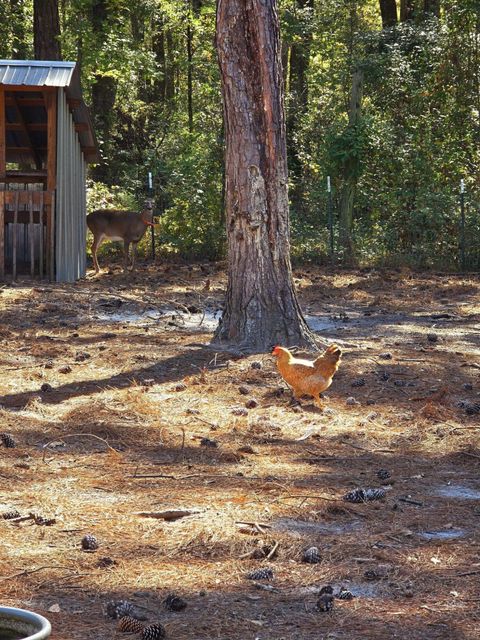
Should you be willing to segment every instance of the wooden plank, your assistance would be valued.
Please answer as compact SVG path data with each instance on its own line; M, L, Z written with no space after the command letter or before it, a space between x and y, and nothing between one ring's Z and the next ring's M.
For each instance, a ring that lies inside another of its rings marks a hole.
M13 232L12 245L12 278L15 282L17 274L17 231L19 200L17 191L14 212Z
M57 144L57 93L47 92L45 95L45 100L47 108L47 120L48 124L47 135L47 191L54 191L56 188L56 174L57 152L56 146Z
M27 127L28 131L47 131L47 122L41 123L29 123L25 122L25 126ZM17 122L14 123L8 122L6 124L6 129L9 131L22 131L23 127L21 123Z
M40 201L39 224L39 268L40 278L43 279L44 273L44 269L43 265L44 261L44 194L43 190L40 194Z
M4 180L6 172L6 141L5 122L6 118L5 109L5 92L4 87L0 86L0 181Z
M5 219L4 215L5 205L4 192L0 192L0 277L3 279L5 275L5 240L4 242L5 234Z
M29 204L29 210L30 222L29 226L30 254L30 273L33 278L35 272L34 251L34 231L33 208L33 197L30 191Z
M40 209L41 198L43 198L43 203L48 205L52 202L50 193L41 191L12 190L2 191L7 205L13 205L18 201L19 205L28 206L30 201L30 197L32 198L34 210L37 211Z
M56 87L47 86L31 85L4 85L10 95L14 93L19 94L27 93L26 94L36 93L38 94L51 92L54 93L56 92Z

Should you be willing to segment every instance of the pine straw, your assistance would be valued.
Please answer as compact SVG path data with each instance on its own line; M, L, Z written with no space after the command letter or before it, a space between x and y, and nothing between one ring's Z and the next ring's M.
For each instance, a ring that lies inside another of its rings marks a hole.
M466 416L456 402L479 393L464 391L463 382L477 384L478 371L460 364L480 361L479 346L471 325L432 327L413 320L377 338L346 324L347 330L337 335L350 345L327 400L328 409L321 415L306 403L300 413L289 405L289 393L275 394L283 385L268 355L240 358L202 348L209 335L152 324L147 332L133 325L100 324L88 315L99 298L114 297L127 280L119 275L63 287L45 286L44 291L8 290L0 335L10 351L23 345L22 357L36 368L8 372L1 382L6 408L0 411L3 429L16 437L18 448L1 450L0 477L3 510L15 507L23 514L33 511L58 520L52 527L0 521L3 549L0 559L0 582L3 604L33 608L53 620L54 638L113 638L116 623L105 618L104 607L110 599L128 599L145 608L152 621L160 617L172 639L240 638L344 638L477 638L480 624L479 598L478 500L439 496L437 490L455 484L478 490L478 419ZM419 311L417 315L444 311L444 294L479 313L478 287L468 280L389 273L385 284L376 274L327 274L308 267L300 273L302 302L318 313L370 309L380 299L384 310ZM182 268L166 273L145 272L124 295L140 300L152 292L183 305L202 299L203 273ZM382 486L375 473L383 467L393 474L385 500L364 504L347 504L341 497L356 486ZM351 601L336 601L333 613L321 614L314 609L320 586L349 587L358 597ZM263 565L275 569L274 592L257 588L245 575ZM170 509L193 509L199 513L171 522L136 515ZM161 601L173 590L187 599L189 607L182 613L167 612ZM41 311L41 304L56 305L60 317L73 318L74 295L78 306L77 328L59 326L54 312ZM317 566L300 562L305 548L316 544L323 559ZM81 538L88 532L99 538L100 550L90 554L81 550ZM462 529L465 535L431 541L421 536L428 532L456 532ZM219 296L225 276L220 272L211 274L211 297ZM259 405L241 417L231 413L254 397ZM438 330L441 341L432 346L424 334ZM217 449L199 445L202 437L218 440ZM98 565L102 557L111 557L117 564L106 568ZM32 327L19 327L15 323L31 314ZM369 570L383 573L377 580L368 581L364 573ZM79 363L75 359L77 351L88 351L91 357ZM366 386L352 389L351 381L364 376ZM51 394L38 392L43 381L55 388ZM274 558L260 557L262 548L267 553L278 543ZM354 395L361 404L348 406L344 398ZM392 361L378 358L383 351L393 352ZM30 313L28 304L32 295L39 305ZM68 374L58 372L66 363L73 369ZM54 604L61 606L59 614L47 610ZM379 375L387 370L391 378L385 382ZM54 357L52 370L42 366ZM238 451L248 445L254 452Z

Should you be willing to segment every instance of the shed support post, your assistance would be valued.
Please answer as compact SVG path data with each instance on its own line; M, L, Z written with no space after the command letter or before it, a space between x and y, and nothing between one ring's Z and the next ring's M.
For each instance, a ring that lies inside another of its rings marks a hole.
M57 91L45 91L44 96L47 112L47 121L48 125L47 134L47 191L52 193L50 209L47 213L47 231L46 238L47 242L46 261L48 277L52 282L55 278L55 228L54 224L56 177L57 151L56 147L57 143Z
M0 87L0 182L4 182L6 177L6 135L5 98L5 91L2 85ZM0 277L3 278L5 274L5 198L3 192L0 195Z

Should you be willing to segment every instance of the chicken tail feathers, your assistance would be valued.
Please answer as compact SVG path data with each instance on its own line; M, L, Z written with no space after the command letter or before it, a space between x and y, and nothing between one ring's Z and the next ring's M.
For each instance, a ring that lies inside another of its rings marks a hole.
M329 346L326 350L323 355L323 357L329 360L333 363L335 363L339 361L342 355L342 351L341 350L336 344Z
M335 373L338 368L342 353L341 349L336 345L330 345L325 351L325 352L314 361L314 365L317 370L321 371L323 375L331 376Z

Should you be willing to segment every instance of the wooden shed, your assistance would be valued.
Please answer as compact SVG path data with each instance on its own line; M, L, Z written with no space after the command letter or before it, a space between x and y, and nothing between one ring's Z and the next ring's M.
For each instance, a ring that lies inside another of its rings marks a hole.
M0 278L16 278L19 273L62 282L72 282L86 274L86 164L97 160L97 146L89 112L82 98L78 67L74 62L58 61L32 61L0 60Z

